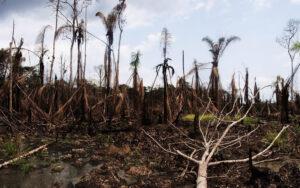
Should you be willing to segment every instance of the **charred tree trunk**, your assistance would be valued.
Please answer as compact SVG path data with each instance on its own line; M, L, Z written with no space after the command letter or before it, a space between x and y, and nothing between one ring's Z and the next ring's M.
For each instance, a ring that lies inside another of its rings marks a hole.
M44 85L44 64L43 60L44 56L42 51L42 53L39 61L39 75L40 83L39 83L41 86Z
M249 92L249 76L248 69L246 69L245 84L245 89L244 87L245 91L244 95L245 105L246 109L244 110L248 110L249 106L250 108Z
M283 81L282 83L283 87L282 86L281 95L281 111L280 109L281 121L283 123L288 123L289 121L289 100L288 102L289 98L289 89L288 85L284 85Z
M75 37L74 40L73 38L71 42L70 53L70 63L69 67L70 69L69 82L70 84L74 81L72 80L73 78L73 67L72 69L73 63L73 50L75 42Z
M211 98L213 103L218 110L219 106L219 78L218 67L217 63L213 63L212 72L211 71L210 82L210 96Z
M169 105L168 92L168 88L167 73L167 68L165 65L163 68L163 75L164 91L164 112L163 123L167 124L169 119Z
M200 132L198 131L199 119L199 115L200 115L198 102L199 100L199 88L200 90L199 75L198 68L195 62L195 99L194 103L195 107L194 105L195 114L194 112L195 115L193 124L194 128L194 132L196 133Z

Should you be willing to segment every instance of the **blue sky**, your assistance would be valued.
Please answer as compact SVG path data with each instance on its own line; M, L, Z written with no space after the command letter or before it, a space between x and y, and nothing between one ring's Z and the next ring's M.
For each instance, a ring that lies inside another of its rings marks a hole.
M290 70L289 60L285 50L276 43L276 37L280 36L286 24L290 18L300 19L300 0L158 0L128 0L128 8L126 12L127 23L124 33L121 56L121 82L125 84L131 73L129 66L131 52L141 49L142 55L142 63L140 69L140 74L146 85L150 85L154 79L155 75L154 66L162 62L160 43L160 33L163 27L167 27L171 33L173 37L169 56L174 60L170 63L175 67L177 73L174 77L173 84L181 73L181 51L185 49L187 70L191 67L194 59L204 63L212 61L207 46L200 40L206 36L216 39L222 36L238 35L242 40L231 45L225 53L220 62L220 71L223 87L227 89L232 76L235 72L237 79L240 74L244 74L245 67L249 68L252 84L255 76L260 87L273 83L277 75L286 77ZM37 49L34 41L40 30L45 25L54 25L53 13L44 1L31 0L27 1L19 0L8 0L0 6L0 48L8 46L10 36L12 21L16 21L16 38L24 37L26 48ZM90 8L88 30L101 38L106 38L101 21L93 15L99 10L108 11L118 0L95 0ZM88 62L87 77L92 80L97 78L94 67L103 63L104 46L91 36L88 45ZM65 40L59 42L58 55L62 54L68 60L68 53L69 41ZM209 70L201 71L201 77L204 82L208 81ZM50 31L47 36L48 47L51 48L51 41L54 31ZM38 62L34 57L30 57L32 66ZM271 90L265 90L264 95L269 96ZM57 71L60 65L55 65ZM62 19L59 24L64 24ZM295 61L299 63L299 58Z

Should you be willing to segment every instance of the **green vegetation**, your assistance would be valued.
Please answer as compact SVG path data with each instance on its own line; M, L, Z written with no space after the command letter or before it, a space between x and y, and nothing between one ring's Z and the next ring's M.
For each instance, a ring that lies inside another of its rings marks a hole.
M254 117L248 117L248 116L243 120L243 124L246 125L251 125L259 123L259 119Z
M3 152L5 156L13 156L17 154L18 150L18 148L16 144L11 141L7 141L9 142L4 143L2 149L3 147Z
M15 166L17 166L20 171L24 174L26 174L32 169L32 165L30 164L28 160L25 159L21 159L16 162L12 164Z
M218 116L211 114L207 114L205 115L200 115L199 118L200 121L206 123L206 122L210 122L218 118L216 117ZM257 124L259 121L259 119L254 117L247 117L243 120L243 124L246 125L250 125ZM183 121L188 122L193 122L195 117L195 115L193 114L189 114L182 117L182 119ZM234 117L226 116L228 117L225 117L226 122L227 121L232 121L237 120L242 117L238 115Z
M202 122L209 122L215 120L217 117L215 115L211 114L206 114L208 115L201 115L199 116L199 120ZM194 121L195 115L193 114L187 114L189 115L185 115L182 119L184 121L188 122L192 122Z
M288 147L287 143L288 145L288 141L287 134L285 133L283 134L275 141L274 146L279 148L282 149L286 149ZM262 140L262 142L266 144L267 145L271 144L275 138L278 134L278 132L274 131L275 132L271 131L268 131L267 133Z

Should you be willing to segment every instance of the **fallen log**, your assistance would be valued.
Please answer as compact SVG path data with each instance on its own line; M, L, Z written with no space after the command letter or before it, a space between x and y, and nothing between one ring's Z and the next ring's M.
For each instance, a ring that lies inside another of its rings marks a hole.
M49 143L44 145L43 145L35 149L30 151L15 158L5 162L1 164L0 165L0 170L3 166L4 167L13 163L19 160L27 157L35 153L39 152L39 151L44 149L49 145L51 144Z

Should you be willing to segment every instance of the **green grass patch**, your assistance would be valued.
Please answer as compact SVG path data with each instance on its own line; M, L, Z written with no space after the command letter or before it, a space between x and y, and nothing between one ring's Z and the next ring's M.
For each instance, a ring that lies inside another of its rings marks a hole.
M9 142L4 143L2 149L3 147L3 152L5 156L14 156L18 153L18 149L17 145L13 142L11 141L7 141Z
M215 120L217 117L215 115L211 114L206 114L208 115L199 115L199 120L203 122L209 122ZM190 114L186 115L182 117L182 121L191 122L193 122L195 117L195 114Z
M199 117L200 121L205 122L210 122L217 119L217 116L212 114L207 114L203 116L201 114ZM243 120L243 124L245 125L249 125L256 124L259 122L259 119L254 117L247 117ZM182 120L186 122L193 122L195 117L195 115L193 114L189 114L182 117ZM238 115L234 117L228 116L223 119L226 121L233 121L237 120L241 118L242 117Z
M275 148L276 147L279 147L281 149L286 149L288 146L288 142L287 133L283 133L274 143ZM266 144L267 145L271 144L278 134L278 132L268 131L267 133L262 140L262 142Z
M17 166L20 171L24 174L25 174L29 173L32 168L32 166L29 162L29 161L25 159L21 159L19 160L12 164L16 166Z

